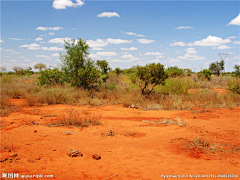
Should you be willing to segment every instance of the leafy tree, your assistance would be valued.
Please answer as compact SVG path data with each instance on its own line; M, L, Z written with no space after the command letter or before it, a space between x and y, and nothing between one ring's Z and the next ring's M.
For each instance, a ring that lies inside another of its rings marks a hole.
M208 69L203 69L203 71L198 72L198 78L201 78L206 79L210 81L211 79L212 71Z
M0 72L2 72L2 73L7 71L8 70L4 67L0 67Z
M46 65L42 63L37 63L34 67L34 69L38 69L40 72L44 69L46 69Z
M173 77L182 76L184 75L184 70L179 68L176 66L172 67L168 67L166 70L166 74L167 73L169 77Z
M235 76L240 77L240 65L237 65L237 63L234 67L235 71L235 73L234 71Z
M110 70L109 63L105 60L97 60L96 64L98 67L98 68L102 70L103 74L107 74Z
M193 73L191 69L185 68L187 69L183 69L187 75L187 76L191 76Z
M156 63L152 63L145 66L137 66L136 71L136 83L138 83L142 91L142 94L149 95L153 90L155 86L159 84L163 84L165 80L168 76L166 72L164 70L164 66L159 63L155 64Z
M118 68L114 68L116 69L114 70L118 77L122 72L122 70L121 69L117 67Z
M82 81L80 81L81 75L80 77L79 70L79 69L83 68L84 64L86 61L89 54L89 49L90 49L89 45L85 41L80 38L76 41L74 38L70 43L68 40L68 42L64 40L65 44L66 54L62 56L61 57L63 65L62 68L68 78L68 82L69 82L74 86L81 87L82 85Z
M22 68L18 66L14 66L12 69L17 75L21 76L22 74L23 68Z
M214 62L209 65L209 69L215 74L217 74L217 76L219 76L221 71L225 70L224 69L224 60L223 60L219 62L217 61L218 62Z

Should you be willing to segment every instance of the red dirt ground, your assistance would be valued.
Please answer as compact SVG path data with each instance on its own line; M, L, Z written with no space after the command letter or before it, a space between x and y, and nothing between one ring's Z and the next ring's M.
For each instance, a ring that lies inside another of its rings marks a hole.
M208 90L216 92L220 94L224 94L228 92L228 90L224 89L210 89ZM198 89L188 89L188 93L195 93L200 90Z
M165 179L160 175L183 175L212 174L216 175L221 174L238 174L240 177L240 112L240 108L238 107L232 110L226 109L210 109L206 112L200 112L196 114L189 110L179 111L144 111L140 109L126 108L120 105L109 105L102 107L96 107L92 108L84 106L56 105L49 105L40 107L36 106L30 107L22 107L21 111L12 113L7 117L1 117L1 146L8 149L1 149L1 159L9 158L5 162L1 162L1 173L14 173L34 175L34 174L53 175L55 179L67 180L88 179L96 180L100 179L123 180L130 180L134 179L143 180L150 180ZM101 115L101 125L84 128L68 127L48 127L44 125L58 121L60 116L68 112L73 108L80 113ZM216 145L213 149L201 147L195 147L190 143L198 137L207 141L211 144ZM180 118L185 122L187 126L181 127L175 124L164 125L154 123L154 121L163 121L163 119L169 119L176 120ZM77 149L83 153L83 157L68 157L67 152L72 149ZM24 106L25 100L11 100L12 104ZM95 153L100 154L101 160L94 160L91 156ZM78 133L70 135L62 134L66 131L74 131ZM115 132L115 136L104 136L111 130ZM12 153L17 153L17 157L13 158L12 162L9 160ZM213 179L211 178L189 178L192 179ZM6 150L11 148L11 153ZM227 179L225 178L214 178L217 179Z

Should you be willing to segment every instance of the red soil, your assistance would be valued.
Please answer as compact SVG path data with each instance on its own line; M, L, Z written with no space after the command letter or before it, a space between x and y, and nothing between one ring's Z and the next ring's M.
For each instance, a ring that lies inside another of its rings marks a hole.
M216 92L220 94L224 94L228 92L228 90L224 89L210 89L208 90ZM201 89L188 89L188 93L195 93Z
M17 172L21 175L28 174L32 175L36 174L49 175L53 175L55 179L67 180L86 179L98 179L129 180L127 179L150 180L163 179L160 175L182 175L186 174L190 175L203 174L238 174L240 177L240 130L239 126L240 110L239 106L233 110L225 109L211 109L210 111L196 114L197 118L191 111L144 111L139 109L125 108L120 105L111 105L94 108L65 105L50 105L52 106L32 107L23 107L21 111L10 114L9 117L2 117L1 122L1 146L6 146L11 152L1 149L1 159L9 158L9 154L13 153L17 153L18 160L12 162L6 161L1 163L1 173L10 173ZM100 121L102 124L81 129L74 127L48 127L43 125L58 121L60 116L69 112L72 107L80 113L102 115ZM217 150L212 151L199 147L198 149L189 143L198 137L216 145ZM183 128L173 124L168 125L149 123L155 121L161 121L166 118L176 120L180 118L187 123ZM68 157L67 152L72 149L77 149L83 153L83 157ZM101 160L93 160L92 155L96 153L100 154ZM111 130L115 132L115 136L102 136ZM66 131L74 131L78 133L70 135L62 134ZM19 105L21 100L16 100L15 103ZM190 178L193 179L202 179L200 178Z

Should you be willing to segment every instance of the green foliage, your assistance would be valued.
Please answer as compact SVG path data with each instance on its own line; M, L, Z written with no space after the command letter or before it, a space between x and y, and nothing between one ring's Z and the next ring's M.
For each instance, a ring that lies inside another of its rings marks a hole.
M209 65L209 70L211 70L215 75L216 73L218 77L219 76L221 71L225 70L224 69L224 61L223 60L219 62L218 61L214 63L214 62Z
M62 68L68 78L67 82L68 81L73 86L81 87L82 85L80 79L81 78L79 72L80 69L83 68L84 64L86 61L89 54L89 49L90 49L89 45L85 41L80 38L76 41L74 38L71 42L64 41L65 43L64 47L65 45L66 54L62 56L61 57L63 65Z
M226 89L238 94L240 94L240 80L238 77L237 79L233 79L228 81L228 84Z
M117 75L118 77L122 72L122 70L121 69L117 67L117 69L116 67L114 71Z
M87 61L82 68L81 67L78 71L79 82L78 82L84 89L91 90L92 93L92 90L97 90L100 85L101 85L102 81L100 77L101 76L101 72L98 70L93 61L89 60L87 60Z
M180 76L180 77L184 76L184 70L179 68L176 66L172 67L168 67L166 70L166 74L167 73L169 77L175 77Z
M39 69L39 71L43 71L41 70L46 69L46 65L42 63L37 63L34 67L34 69Z
M137 69L136 66L134 66L128 69L124 69L123 72L122 70L123 74L131 74L135 73Z
M166 78L168 77L166 72L164 70L164 66L159 63L156 64L154 63L143 66L137 66L136 73L136 81L134 82L138 83L138 84L142 91L142 95L143 94L149 95L153 90L155 86L159 84L163 84Z
M193 73L191 69L185 68L187 69L183 69L187 75L187 76L191 76Z
M105 60L97 60L96 64L98 68L102 71L102 74L107 74L110 70L109 63Z
M199 80L200 78L209 80L210 82L211 79L212 71L208 69L204 69L203 71L198 72L198 76Z
M38 85L49 85L62 84L60 85L64 84L65 79L64 77L64 73L58 69L56 68L54 69L47 69L43 71L41 71L41 75L38 78Z
M237 65L234 66L235 71L234 74L236 77L240 77L240 65L235 64Z
M168 94L166 95L173 94L187 94L188 92L188 90L190 86L190 80L188 79L189 80L177 79L166 79L164 85L160 85L156 87L156 92L160 93L161 94Z

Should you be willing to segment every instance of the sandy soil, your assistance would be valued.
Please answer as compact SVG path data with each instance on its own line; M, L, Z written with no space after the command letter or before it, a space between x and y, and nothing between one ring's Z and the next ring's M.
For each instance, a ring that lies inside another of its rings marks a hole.
M111 105L95 108L64 105L52 105L50 106L42 106L22 107L21 111L15 112L6 117L1 117L1 146L6 148L1 150L1 173L14 173L34 175L34 174L53 175L55 179L67 180L86 179L100 179L123 180L135 179L142 180L152 180L163 179L162 175L183 175L212 174L216 175L221 174L238 174L240 177L240 112L239 106L233 110L225 109L208 109L203 112L197 110L191 111L144 111L140 109L132 108L125 108L120 105ZM70 127L59 127L45 126L48 124L58 121L61 116L70 112L72 108L83 114L95 114L103 116L100 120L101 125L84 128ZM83 153L83 157L68 157L67 152L72 149L77 149ZM176 122L180 119L187 124L182 127L175 123L171 124L160 123L165 119L170 119ZM194 146L192 141L198 137L208 142L201 146ZM11 100L11 103L20 106L24 105L25 100ZM100 154L101 160L96 160L91 157L95 153ZM70 135L65 134L66 131L73 131L77 133ZM111 136L107 136L111 129L115 133ZM211 178L189 178L192 179L213 179ZM214 178L217 179L227 179L225 178Z

